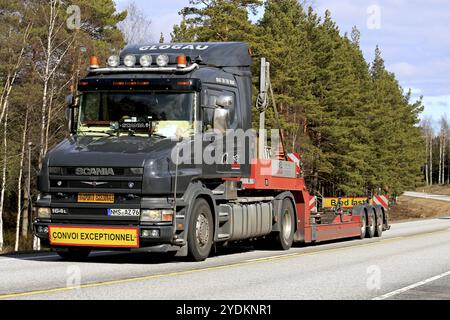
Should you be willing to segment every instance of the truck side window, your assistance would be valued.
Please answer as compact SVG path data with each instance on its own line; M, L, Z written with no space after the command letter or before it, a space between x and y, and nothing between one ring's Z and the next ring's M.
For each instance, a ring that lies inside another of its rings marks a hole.
M207 94L207 107L209 108L204 109L204 130L206 131L214 129L214 111L217 107L216 103L217 99L221 96L229 96L233 97L234 102L232 107L228 109L229 113L229 120L227 128L231 128L231 126L235 121L236 111L235 113L236 103L236 97L234 92L226 90L208 89Z

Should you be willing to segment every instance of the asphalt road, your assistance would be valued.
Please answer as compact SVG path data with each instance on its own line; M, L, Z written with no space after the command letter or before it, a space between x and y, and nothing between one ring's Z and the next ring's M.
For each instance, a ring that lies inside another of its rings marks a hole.
M11 257L0 257L0 299L188 299L254 299L258 300L297 299L450 299L450 218L394 224L390 230L380 239L354 240L294 248L287 252L275 251L256 251L251 248L221 249L218 254L200 264L158 255L102 252L96 253L85 262L76 263L63 261L54 254L26 255Z
M449 201L450 203L450 196L448 195L440 195L427 193L415 192L406 192L402 195L410 197L427 199L443 201Z

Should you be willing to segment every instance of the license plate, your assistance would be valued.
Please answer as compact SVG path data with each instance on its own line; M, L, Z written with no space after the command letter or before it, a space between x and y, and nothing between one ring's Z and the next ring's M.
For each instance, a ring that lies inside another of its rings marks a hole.
M51 245L60 246L76 246L95 247L118 248L139 248L139 237L138 228L114 228L92 227L53 226L49 226L49 239Z
M78 196L78 202L81 203L114 203L114 194L109 194L89 193L79 193Z
M108 216L117 217L139 217L140 215L140 210L138 209L108 209Z

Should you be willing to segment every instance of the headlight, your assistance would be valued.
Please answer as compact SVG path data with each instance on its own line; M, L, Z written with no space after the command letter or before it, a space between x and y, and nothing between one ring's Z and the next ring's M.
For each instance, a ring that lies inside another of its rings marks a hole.
M160 222L162 219L162 212L159 210L142 210L141 217L141 221L150 222Z
M125 66L130 67L134 67L136 63L136 57L133 55L127 55L126 57L125 55L124 62Z
M142 210L141 215L141 221L146 222L172 222L173 220L173 210Z
M157 58L156 62L159 67L166 67L169 63L169 57L166 55L159 55Z
M51 217L51 208L41 207L37 209L37 214L38 218L42 218L47 219Z
M114 68L119 66L120 64L120 57L116 56L110 56L108 60L108 64L109 66Z
M140 63L142 67L150 67L152 63L152 59L153 60L151 56L149 55L142 55L140 59Z

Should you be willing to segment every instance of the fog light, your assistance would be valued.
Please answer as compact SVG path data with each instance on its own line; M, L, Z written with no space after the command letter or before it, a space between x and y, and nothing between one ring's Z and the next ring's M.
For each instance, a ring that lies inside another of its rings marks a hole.
M169 63L169 56L165 55L160 55L159 57L158 55L156 62L159 67L166 67Z
M120 64L120 57L116 56L112 56L108 58L108 64L109 66L114 68L119 66Z
M44 226L39 226L37 231L39 232L37 233L43 233L48 234L49 230L48 227Z
M37 214L38 218L50 218L51 216L51 209L49 208L41 207L37 209Z
M159 238L160 235L159 230L150 230L150 236L153 238Z
M142 233L142 237L147 238L159 238L160 236L159 230L143 230Z
M142 55L140 59L140 63L142 67L150 67L152 63L152 56L148 55Z
M133 55L128 55L126 56L125 56L124 60L124 64L128 67L134 67L136 63L136 57Z

